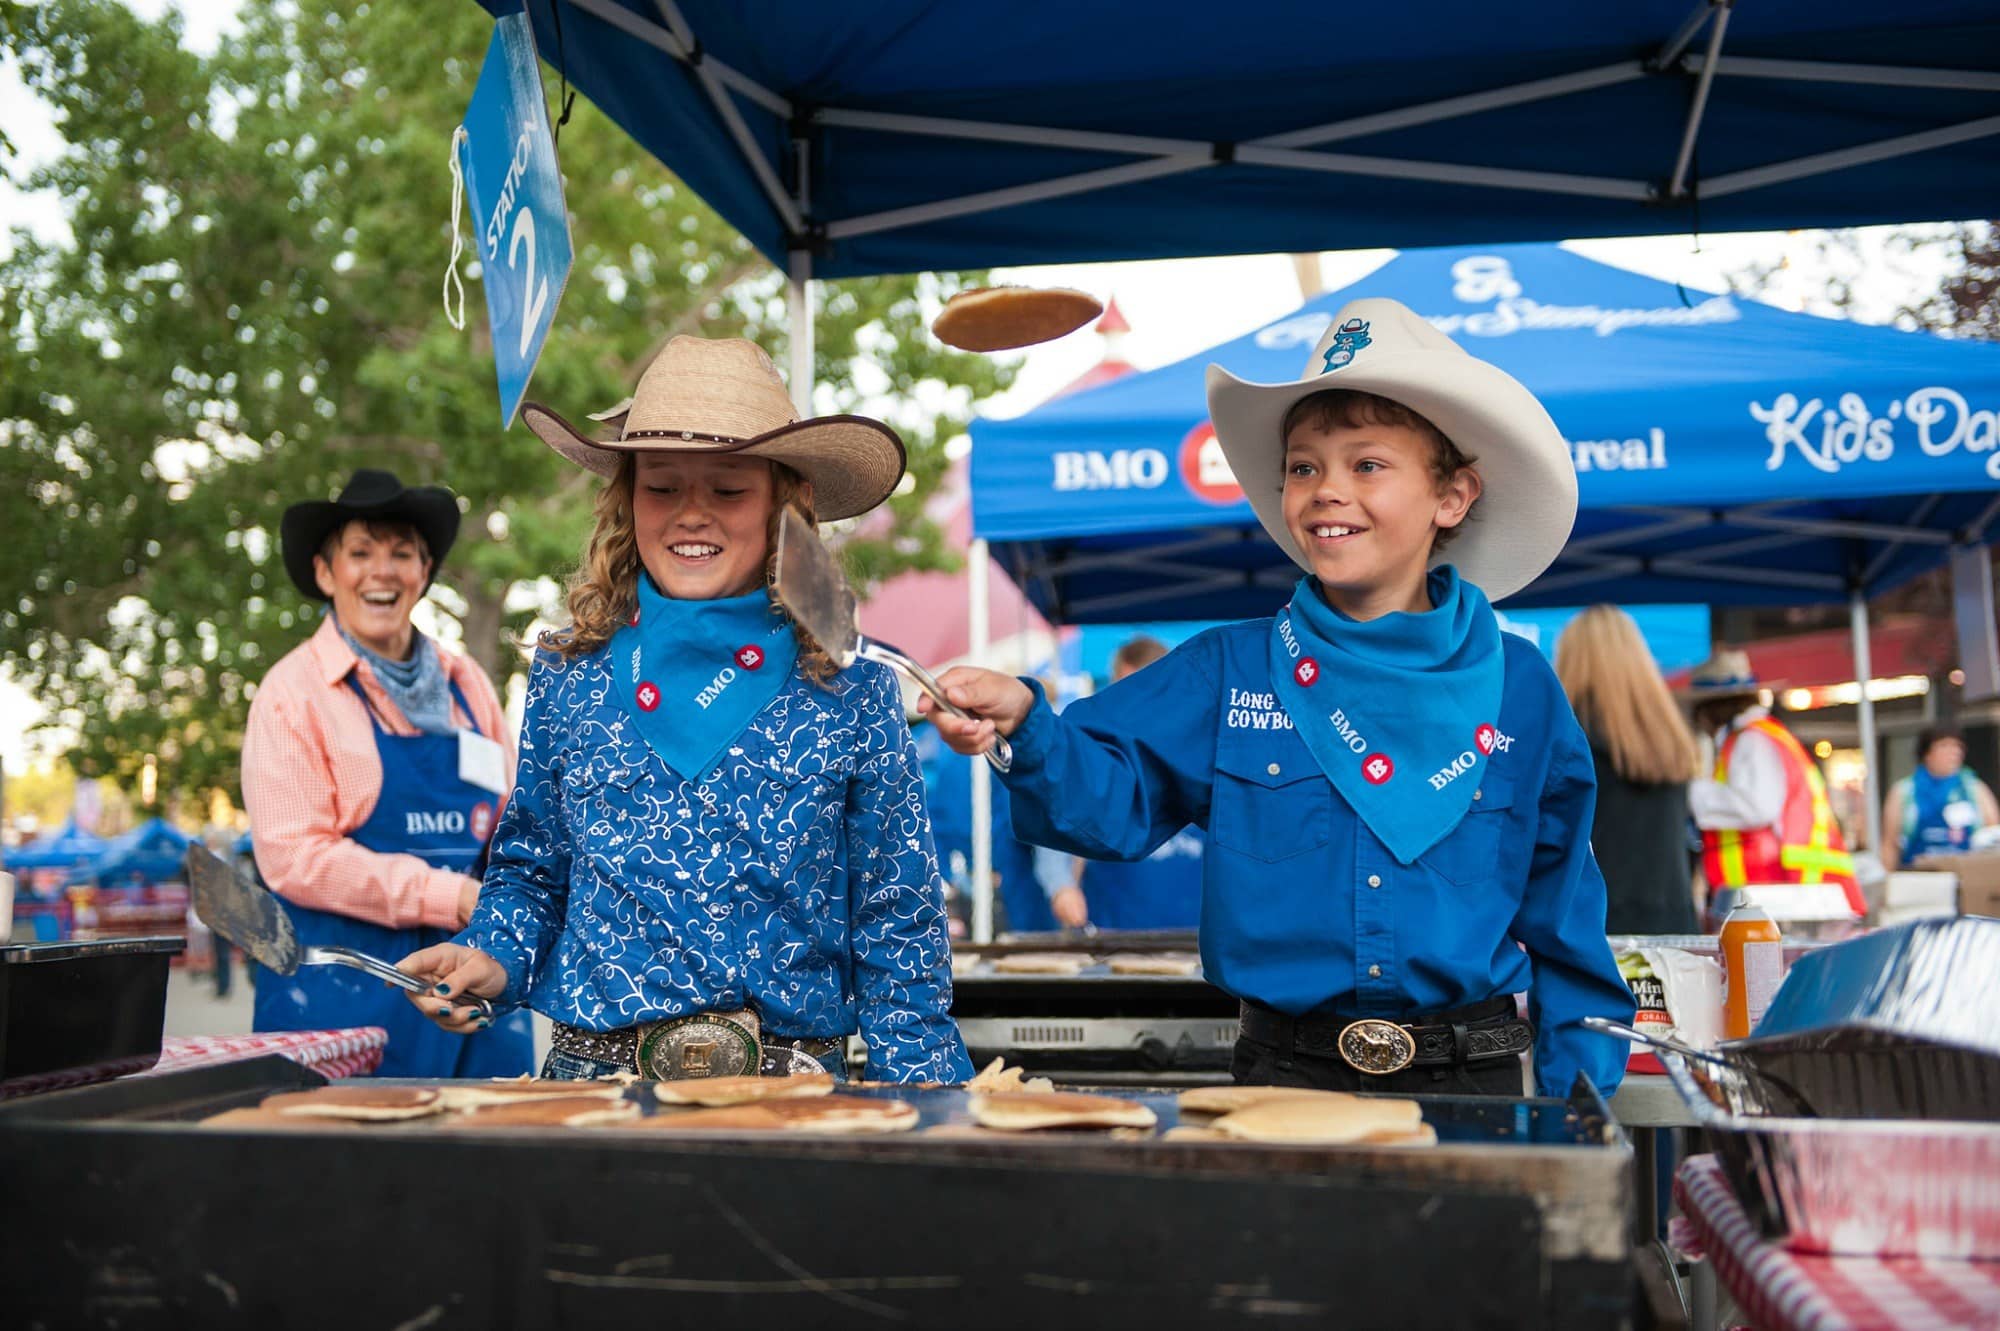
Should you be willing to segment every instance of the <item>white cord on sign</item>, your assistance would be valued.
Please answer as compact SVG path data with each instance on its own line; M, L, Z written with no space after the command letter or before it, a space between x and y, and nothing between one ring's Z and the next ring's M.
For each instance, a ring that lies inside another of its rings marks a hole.
M459 261L463 251L461 224L464 189L464 178L459 152L459 145L470 138L467 131L461 124L454 130L449 151L453 188L451 212L451 253L443 283L442 298L447 319L455 330L463 330L465 326L464 308L465 296L459 272ZM454 288L456 292L456 312L453 308Z

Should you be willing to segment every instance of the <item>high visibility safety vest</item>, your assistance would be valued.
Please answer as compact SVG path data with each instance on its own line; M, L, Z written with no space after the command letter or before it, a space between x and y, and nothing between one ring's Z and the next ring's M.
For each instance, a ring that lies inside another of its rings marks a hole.
M1716 758L1715 781L1726 783L1733 750L1740 736L1754 730L1773 743L1784 758L1786 789L1782 811L1776 826L1737 830L1703 830L1705 874L1712 887L1729 888L1755 884L1836 884L1843 888L1851 910L1858 916L1866 913L1866 904L1854 877L1853 862L1831 808L1823 777L1805 749L1785 727L1766 716L1730 733Z

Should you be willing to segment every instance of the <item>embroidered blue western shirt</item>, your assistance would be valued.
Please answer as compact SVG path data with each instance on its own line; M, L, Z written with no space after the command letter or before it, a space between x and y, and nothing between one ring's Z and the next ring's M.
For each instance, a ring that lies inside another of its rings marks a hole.
M881 666L860 662L820 687L796 672L707 771L690 778L674 771L645 743L622 704L608 648L567 661L542 653L532 667L515 792L499 824L475 914L457 941L485 950L509 972L502 1004L525 1003L561 1022L602 1031L707 1010L754 1008L774 1035L832 1037L860 1030L868 1046L871 1079L963 1082L973 1071L950 1011L947 920L915 752L893 675Z
M1268 618L1208 630L1142 671L1058 714L1041 698L1013 741L1013 818L1018 835L1088 856L1138 860L1190 822L1207 829L1199 942L1207 978L1234 995L1287 1012L1389 1017L1456 1007L1527 989L1537 1033L1535 1067L1543 1093L1566 1094L1580 1069L1608 1096L1624 1075L1625 1046L1579 1026L1588 1014L1629 1020L1635 1007L1605 938L1606 891L1588 843L1596 792L1587 743L1552 672L1531 644L1504 633L1505 677L1494 747L1467 814L1444 839L1404 867L1339 796L1299 736L1272 685Z

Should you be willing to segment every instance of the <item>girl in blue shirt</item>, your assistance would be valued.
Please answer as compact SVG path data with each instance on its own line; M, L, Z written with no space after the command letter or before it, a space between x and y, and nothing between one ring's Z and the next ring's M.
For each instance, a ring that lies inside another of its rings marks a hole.
M560 454L607 477L582 565L569 587L570 626L543 638L530 678L516 793L498 827L477 910L457 940L412 954L401 965L435 982L435 997L412 998L439 1024L461 1032L481 1025L465 995L536 1008L556 1023L545 1076L573 1079L625 1070L654 1078L843 1071L843 1037L860 1029L874 1080L963 1082L973 1071L951 1017L946 920L916 754L890 671L863 661L843 671L794 629L767 591L778 516L789 505L807 519L854 517L887 499L905 468L901 441L880 422L847 416L798 421L773 365L752 342L675 337L648 368L632 401L606 415L619 438L594 442L538 403L523 405L527 423Z
M1298 382L1256 386L1210 367L1209 412L1233 470L1269 535L1307 572L1279 616L1213 629L1058 717L1034 687L987 671L950 671L943 681L976 722L931 712L946 740L972 753L1008 733L1015 829L1026 838L1097 858L1140 859L1189 822L1208 831L1199 937L1206 976L1244 1004L1234 1069L1238 1081L1355 1090L1521 1094L1519 1055L1531 1049L1542 1093L1566 1094L1582 1071L1608 1096L1623 1075L1625 1047L1580 1026L1588 1014L1629 1020L1634 1004L1604 937L1605 888L1588 846L1595 790L1590 750L1554 675L1532 645L1500 632L1488 599L1525 587L1556 557L1573 525L1577 488L1564 439L1531 393L1391 300L1361 300L1336 315ZM1518 1020L1513 994L1528 991L1530 1023Z

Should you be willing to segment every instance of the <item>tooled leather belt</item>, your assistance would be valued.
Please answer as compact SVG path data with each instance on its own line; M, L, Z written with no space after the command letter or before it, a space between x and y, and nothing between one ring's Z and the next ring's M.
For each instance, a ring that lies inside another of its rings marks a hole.
M754 1012L696 1014L602 1032L554 1022L551 1045L561 1052L616 1065L657 1081L740 1075L782 1076L800 1072L839 1071L845 1043L841 1038L783 1037L764 1034Z
M1246 1001L1241 1009L1241 1033L1259 1044L1336 1058L1363 1073L1383 1076L1407 1067L1464 1064L1518 1056L1533 1047L1533 1025L1517 1016L1513 997L1502 997L1466 1007L1432 1014L1417 1022L1398 1022L1382 1018L1295 1017Z

